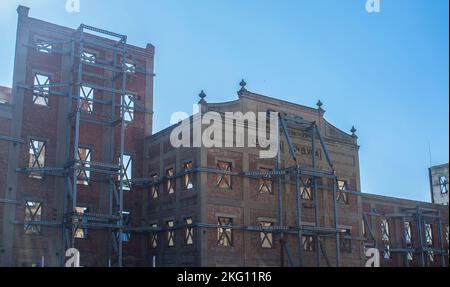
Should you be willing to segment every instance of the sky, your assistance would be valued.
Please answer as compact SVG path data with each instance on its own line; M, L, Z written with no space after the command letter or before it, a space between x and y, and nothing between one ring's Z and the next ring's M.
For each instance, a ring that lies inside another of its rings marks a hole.
M115 0L80 0L80 13L68 13L65 8L66 0L0 0L0 85L11 86L17 16L16 9L19 4L30 7L30 16L76 29L81 23L128 35L128 43L144 47L148 42L155 46L154 132L168 127L171 113L178 111L191 112L192 104L197 101L200 90L205 90L209 103L235 100L240 80L244 78L250 91L313 107L319 98L324 104L325 118L335 126L347 132L355 125L359 139L362 192L427 201L431 201L428 180L428 166L449 162L449 0L380 0L380 13L368 13L365 8L366 0Z

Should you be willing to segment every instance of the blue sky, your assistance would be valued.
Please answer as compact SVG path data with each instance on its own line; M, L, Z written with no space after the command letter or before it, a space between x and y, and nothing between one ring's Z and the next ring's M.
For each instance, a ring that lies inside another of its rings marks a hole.
M151 43L156 46L155 73L155 132L168 126L171 112L189 111L200 90L205 89L209 102L218 102L236 99L239 80L245 77L249 90L312 107L321 98L327 111L325 117L336 126L348 132L354 124L359 137L362 191L372 193L430 201L427 171L430 162L429 149L430 144L432 165L449 162L449 59L449 0L381 0L381 13L371 15L365 11L365 0L179 0L121 0L81 0L81 13L66 13L64 0L0 0L0 85L11 85L16 22L16 6L20 4L30 7L30 16L74 28L81 23L100 27L127 35L130 43L142 46Z

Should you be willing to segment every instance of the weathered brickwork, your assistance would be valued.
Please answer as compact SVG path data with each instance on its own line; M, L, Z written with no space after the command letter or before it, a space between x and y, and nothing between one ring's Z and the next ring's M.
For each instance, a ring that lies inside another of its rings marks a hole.
M261 147L173 147L170 140L171 132L181 125L175 125L152 135L153 83L154 47L149 44L144 48L127 45L127 49L136 64L147 72L127 74L126 89L136 94L136 103L145 108L146 112L135 112L133 121L125 125L124 152L133 158L131 191L124 191L124 210L131 212L129 227L130 240L123 243L123 266L280 266L297 265L301 256L303 266L336 266L336 247L340 250L341 266L365 266L365 248L376 247L381 251L381 266L448 266L448 254L442 258L442 250L448 249L448 208L440 205L361 193L358 145L354 129L350 135L336 128L324 118L325 112L318 102L318 108L312 108L249 92L242 86L237 101L209 104L203 94L200 112L214 111L223 116L225 112L261 112L276 111L315 124L322 135L326 151L316 136L314 141L315 155L310 131L291 126L287 127L300 166L307 169L315 168L323 173L331 172L326 155L330 157L337 178L347 191L345 199L336 203L337 219L334 215L333 180L326 176L316 176L317 193L311 187L308 192L303 190L312 174L302 173L301 191L307 194L299 202L301 209L301 226L320 230L320 242L303 233L306 244L297 236L298 214L295 176L291 173L284 175L279 189L276 177L243 176L242 172L278 169L276 158L260 158ZM12 90L0 86L0 266L38 266L45 262L45 266L62 266L64 262L63 235L65 177L46 174L38 180L23 170L29 166L30 139L46 142L45 167L65 167L73 158L74 121L68 121L74 110L68 111L70 90L74 96L79 92L67 84L76 79L72 69L71 45L77 31L28 17L28 8L19 6L19 13L13 85ZM115 120L120 117L120 110L101 101L120 103L120 95L114 97L106 91L96 90L92 114L83 116L80 126L79 146L91 149L91 162L118 164L120 132L119 126L95 125L88 121L105 121L112 112ZM110 229L88 229L87 239L75 239L75 247L81 251L81 266L108 266L112 246ZM109 214L108 198L111 186L100 173L92 172L89 185L77 185L77 204L96 214ZM51 223L40 226L40 234L24 234L25 206L26 201L42 202L41 221ZM32 101L35 72L48 76L51 84L63 84L50 87L48 105L38 105ZM102 77L109 77L112 73L100 67L89 66L82 80L98 86L107 85ZM287 138L280 137L280 169L288 169L296 164L289 151ZM111 51L87 44L85 48L100 62L121 62L120 55L114 60ZM404 219L411 222L412 260L405 251ZM39 40L57 40L52 53L41 52L33 45ZM244 133L233 131L233 135L244 138L247 143L259 143L257 138L247 138L247 127L244 123ZM88 34L87 39L110 45L112 40ZM285 229L283 241L279 232L259 229L261 225ZM382 219L388 219L389 241L382 233ZM422 223L418 225L411 210L422 211ZM335 237L336 227L339 232L339 246ZM424 233L426 226L430 227L430 236ZM387 243L391 254L385 256ZM195 128L187 127L192 136ZM194 126L199 118L192 116ZM280 196L282 212L278 212ZM428 247L428 253L418 252ZM81 46L75 41L75 50ZM121 80L114 84L120 88ZM440 221L436 216L440 211Z
M0 198L14 199L18 204L8 206L8 210L0 209L3 218L2 227L9 232L1 233L0 244L5 251L0 253L0 264L7 266L23 266L40 265L44 259L46 266L60 266L64 261L62 246L62 227L43 225L39 235L26 235L24 230L25 208L25 201L42 202L41 220L48 222L63 222L64 191L67 185L63 176L44 175L42 179L30 178L28 173L15 171L29 166L29 143L32 138L45 142L45 167L64 167L73 157L74 122L67 124L71 113L67 110L69 90L75 95L79 92L76 87L66 84L77 79L71 61L71 41L77 37L76 30L45 22L28 16L28 8L20 6L18 24L15 65L12 96L13 110L10 129L8 121L0 121L0 134L5 134L24 141L11 152L12 144L1 140ZM153 77L153 67L154 47L150 44L143 48L127 45L128 57L132 57L135 64L147 73L128 73L126 89L136 94L136 104L146 108L147 113L135 111L133 121L126 124L125 130L124 153L133 157L132 176L138 178L143 177L144 138L152 133ZM91 149L91 161L105 163L119 163L120 126L114 127L114 156L110 159L111 128L82 121L80 125L79 147ZM87 239L76 239L75 246L81 253L81 266L107 266L111 243L111 232L105 229L89 229ZM108 185L101 174L92 172L89 186L77 185L77 205L88 208L90 213L101 214L108 214ZM94 89L93 113L81 117L88 120L107 121L112 109L108 103L111 99L111 93ZM143 243L139 234L133 234L130 241L124 243L124 265L138 266L146 264L141 253ZM136 187L124 192L124 210L131 212L131 225L141 225L141 190ZM33 88L36 73L49 77L50 91L47 105L39 105L33 102ZM111 77L111 72L105 68L91 66L85 67L83 81L96 86L112 86L103 78ZM95 60L100 63L121 62L121 57L114 59L110 50L86 43L85 50L95 55ZM36 49L35 43L42 40L60 42L52 45L50 54ZM113 44L112 40L88 34L88 40L106 44ZM120 117L120 95L116 94L115 99L116 106L113 110L116 118ZM75 41L75 50L79 48L79 42ZM121 82L118 78L116 85L120 87ZM5 113L1 106L0 117ZM69 134L72 142L66 142ZM5 194L4 189L10 190L9 194ZM73 99L72 108L77 103Z

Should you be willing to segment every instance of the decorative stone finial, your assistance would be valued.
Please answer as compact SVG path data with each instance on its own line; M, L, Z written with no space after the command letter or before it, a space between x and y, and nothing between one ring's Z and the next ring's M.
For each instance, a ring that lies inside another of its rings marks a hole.
M318 99L318 102L316 104L318 108L318 109L322 109L323 104L320 99L319 101Z
M356 137L356 132L357 130L353 125L350 131L351 132L353 137Z
M201 98L200 99L199 103L206 103L206 99L205 101L206 95L205 93L202 89L199 95L197 95Z
M247 91L245 87L246 87L247 84L243 78L239 84L241 87L242 88L238 91L238 95L240 95L244 92Z

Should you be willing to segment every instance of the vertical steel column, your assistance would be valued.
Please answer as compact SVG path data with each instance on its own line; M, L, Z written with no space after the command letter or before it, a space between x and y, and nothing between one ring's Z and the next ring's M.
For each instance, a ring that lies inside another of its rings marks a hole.
M120 146L120 178L119 201L119 211L120 217L119 226L118 255L118 266L122 268L123 262L123 255L122 257L123 243L122 239L124 226L123 223L123 185L124 175L125 171L123 157L124 159L124 153L125 121L125 114L124 107L125 103L126 83L127 72L126 67L126 36L122 40L123 47L122 52L122 82L120 110L121 110L121 123Z
M66 142L67 146L66 153L66 162L70 162L70 152L71 130L71 117L69 117L71 113L72 109L73 87L75 86L74 78L72 73L75 69L74 70L75 60L75 40L76 34L71 38L70 45L70 70L69 74L70 78L70 84L68 89L67 108L67 112L68 118L66 124ZM64 266L65 256L65 250L67 249L66 242L66 238L67 220L66 216L68 211L68 205L69 197L71 197L70 186L67 186L67 183L70 179L70 174L68 171L65 175L65 191L63 199L63 213L62 236L62 242L60 254L61 259L60 262L61 266Z
M422 223L422 219L420 207L421 206L417 205L416 210L416 220L418 232L419 246L421 257L421 266L424 267L425 265L424 247L423 242L424 237L423 239Z
M77 200L77 183L78 161L79 160L78 155L79 142L80 124L81 105L80 96L80 91L83 83L82 74L83 70L81 58L82 54L84 50L84 34L83 27L80 27L80 36L79 53L79 57L80 61L78 67L78 90L76 100L76 110L75 129L73 155L74 160L73 167L72 197L72 211L71 218L72 222L71 231L71 247L74 248L75 243L73 223L73 216L76 212Z
M320 133L318 126L314 124L314 128L316 132L320 142L325 154L327 162L328 162L330 168L331 168L334 175L333 180L333 198L332 200L333 204L334 224L336 231L335 235L336 239L336 264L338 268L340 265L340 248L339 229L339 225L338 214L336 196L337 190L336 192L337 186L337 176L336 176L334 168L328 153L323 139Z
M337 209L336 195L336 191L337 181L335 176L333 179L333 206L334 220L334 224L336 231L336 236L335 234L336 240L336 267L340 267L340 247L339 228L338 218Z
M298 257L299 267L303 267L303 248L302 241L303 237L302 235L303 231L302 222L302 211L300 185L300 170L298 165L296 165L295 175L296 191L296 203L297 221L296 219L298 229L297 238Z
M113 58L113 69L111 69L111 86L112 90L111 101L111 118L114 123L116 116L116 78L117 58L117 54L116 50L112 50ZM108 175L109 179L108 210L108 215L111 216L113 215L113 209L114 187L115 189L113 175ZM115 148L114 141L115 143L115 125L111 125L110 130L111 128L110 139L110 159L112 163L114 162ZM111 266L113 243L115 231L110 228L108 230L109 237L110 245L108 249L108 267L112 267Z
M283 216L282 191L281 172L278 176L277 180L278 198L278 214L280 229L280 266L284 268L284 235L283 231L284 225ZM281 151L280 147L281 145L280 130L278 130L277 133L278 148L277 157L276 167L277 171L280 171L281 167ZM279 116L277 120L282 121L281 116Z
M438 227L438 237L440 249L440 253L441 267L446 267L445 260L444 252L444 248L442 236L442 227L441 216L441 212L439 209L437 212L437 219L436 219Z
M314 202L315 224L316 227L320 227L320 222L318 200L318 192L315 175L313 174L312 178L312 182L314 193L314 198L313 196ZM314 122L312 128L311 126L312 132L311 136L312 144L312 167L315 173L316 169L316 162L315 155L316 157L315 136L315 124ZM314 240L315 238L316 262L317 266L320 267L320 239L318 234L316 232Z
M402 245L404 249L406 249L408 248L406 240L408 231L405 227L405 216L402 216L401 218L401 222L402 226L401 227L403 231L402 234ZM409 251L408 251L405 253L406 267L409 267L409 261L408 259Z

